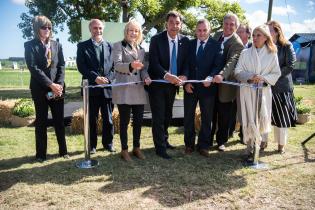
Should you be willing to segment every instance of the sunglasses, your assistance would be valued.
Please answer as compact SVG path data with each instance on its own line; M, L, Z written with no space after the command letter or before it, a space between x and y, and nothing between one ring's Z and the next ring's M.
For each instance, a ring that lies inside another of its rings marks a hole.
M46 29L50 30L53 29L51 27L47 26L44 26L40 27L40 29L44 30L48 30Z

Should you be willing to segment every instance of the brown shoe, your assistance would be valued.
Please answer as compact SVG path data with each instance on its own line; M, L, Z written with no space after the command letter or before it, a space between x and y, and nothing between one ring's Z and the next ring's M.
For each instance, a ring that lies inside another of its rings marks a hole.
M190 147L186 147L184 153L187 155L191 155L193 151L194 150Z
M137 147L133 149L133 155L142 160L146 159L145 158L145 157L141 151L139 147Z
M266 147L267 149L268 143L269 142L261 142L260 147L260 151L264 151L265 149Z
M285 153L284 146L285 145L278 145L278 151L280 154L284 154Z
M208 158L209 156L210 158L210 155L208 151L209 150L204 149L200 149L199 151L200 155L201 155Z
M132 161L132 160L129 154L127 148L126 150L122 150L121 153L121 158L126 161L128 162Z

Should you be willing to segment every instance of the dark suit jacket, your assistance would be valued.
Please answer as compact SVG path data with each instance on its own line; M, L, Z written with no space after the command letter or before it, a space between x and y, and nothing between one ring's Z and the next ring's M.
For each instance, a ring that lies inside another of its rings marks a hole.
M230 81L235 81L234 73L235 67L236 65L241 52L244 48L242 41L236 33L234 33L233 36L224 43L223 57L224 61L224 66L221 72L225 80ZM223 84L219 84L219 100L224 103L233 101L236 97L236 92L237 88L235 86ZM214 36L214 39L218 41L222 35L223 34L222 30L221 32L217 32Z
M203 80L209 76L213 77L213 76L218 74L223 67L222 52L221 48L220 43L210 37L204 47L204 52L200 63L198 65L197 62L196 50L197 44L197 39L191 40L189 44L188 53L189 51L188 62L186 66L185 64L185 68L184 75L190 80ZM194 91L198 92L204 95L215 95L217 86L213 84L206 88L200 83L194 84Z
M167 30L152 37L151 39L149 51L149 63L148 72L151 79L163 79L165 74L169 71L170 63L169 46L167 34ZM183 75L183 71L185 59L186 59L187 51L187 47L189 39L188 38L184 36L179 34L178 37L179 38L178 43L177 66L177 75Z
M30 88L33 96L38 94L41 95L45 94L51 90L49 87L52 83L56 83L64 86L65 63L62 50L61 44L55 41L51 40L51 51L52 61L50 67L47 67L47 60L45 54L46 48L39 39L34 39L30 41L24 43L25 51L25 58L27 66L31 74L30 84Z
M102 72L99 71L100 61L97 59L96 52L95 48L91 39L85 41L78 44L77 47L77 56L76 60L77 64L77 67L79 71L82 75L82 79L88 79L89 83L89 85L97 85L95 81L96 77L98 76L102 76L108 78L111 82L113 78L114 74L113 73L113 69L112 69L108 71L105 70ZM110 86L109 88L90 88L89 91L90 96L102 95L106 98L112 98L112 94ZM112 48L112 47L109 43L104 41L104 47L110 46L110 53Z

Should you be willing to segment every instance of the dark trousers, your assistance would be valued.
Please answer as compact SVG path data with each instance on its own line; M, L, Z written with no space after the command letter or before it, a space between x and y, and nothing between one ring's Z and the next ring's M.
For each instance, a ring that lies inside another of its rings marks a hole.
M168 128L170 124L172 117L172 110L176 92L176 86L169 84L154 84L154 83L150 85L149 92L149 98L152 115L152 131L155 148L157 152L163 152L166 150L166 146L168 135Z
M140 143L141 127L143 118L144 106L145 105L137 105L117 104L118 108L120 117L120 133L121 149L124 150L128 149L128 133L127 135L128 126L130 119L130 114L132 111L132 116L133 136L133 148L140 147Z
M194 148L195 144L195 128L194 123L196 106L199 100L199 105L201 113L201 127L198 135L198 139L197 148L200 149L209 149L211 145L210 139L211 131L211 127L213 114L213 110L215 102L215 96L210 96L200 95L197 93L192 93L192 94L185 92L184 95L184 138L185 146L188 147Z
M46 159L47 147L47 125L48 111L48 107L50 107L57 140L59 147L59 155L62 156L67 154L67 149L65 137L64 114L64 99L54 100L47 100L46 95L43 93L42 95L38 94L36 95L32 94L34 102L36 114L35 127L36 151L36 158Z
M236 121L237 109L237 105L236 100L234 100L232 106L231 114L229 133L229 137L233 136L234 130L235 132Z
M90 145L91 149L97 147L97 123L99 111L100 109L103 122L102 125L102 143L104 148L106 148L110 145L111 145L113 140L114 130L112 116L112 111L113 107L112 100L100 95L101 96L90 96L89 99L89 111L90 139Z
M224 144L228 141L229 133L230 133L231 125L233 110L233 105L235 105L235 101L224 103L218 101L217 105L217 109L218 119L217 117L218 129L216 135L216 139L218 146L220 146Z

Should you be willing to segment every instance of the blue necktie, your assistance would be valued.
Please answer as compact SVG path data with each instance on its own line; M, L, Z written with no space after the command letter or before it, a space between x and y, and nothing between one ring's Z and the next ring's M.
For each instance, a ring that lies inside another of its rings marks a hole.
M171 74L176 75L177 75L177 65L176 50L176 45L175 40L172 40L173 44L172 52L171 61Z
M204 42L205 41L200 41L200 45L197 52L197 60L198 64L199 62L202 58L204 50L203 46Z

